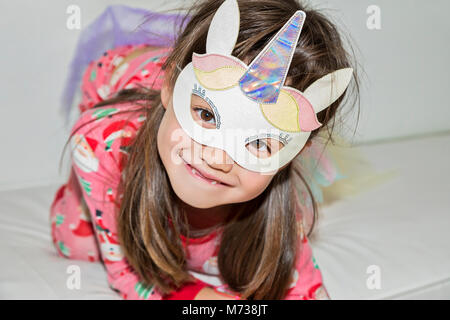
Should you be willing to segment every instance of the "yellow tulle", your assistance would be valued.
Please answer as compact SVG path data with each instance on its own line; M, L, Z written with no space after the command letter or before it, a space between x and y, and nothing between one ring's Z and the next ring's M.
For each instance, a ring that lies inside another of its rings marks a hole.
M336 164L338 171L345 177L334 182L329 186L322 188L323 194L323 201L322 206L326 206L336 201L365 192L376 186L386 182L398 174L395 170L377 171L371 161L358 146L352 146L346 139L336 134L333 138L335 143L328 142L326 149L327 155L333 159Z
M333 141L326 142L327 140L326 133L321 132L312 140L312 144L305 149L297 160L299 161L302 173L315 199L318 210L318 219L323 213L322 208L339 201L356 196L384 183L396 176L398 172L394 170L377 171L368 157L360 147L352 146L348 140L337 134L333 134ZM306 187L302 181L295 179L294 184L297 194L297 203L302 215L302 222L306 235L310 232L314 218L312 202ZM315 232L309 235L311 239L315 236Z

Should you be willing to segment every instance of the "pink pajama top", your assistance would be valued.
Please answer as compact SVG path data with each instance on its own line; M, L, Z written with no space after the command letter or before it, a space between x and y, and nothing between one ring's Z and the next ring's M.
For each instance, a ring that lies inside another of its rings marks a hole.
M123 88L133 88L140 85L161 89L164 74L161 67L170 48L163 48L145 53L125 63L112 75L112 70L132 51L146 45L122 46L105 52L98 60L91 62L84 74L81 87L83 99L79 105L81 115L73 127L72 131L91 120L96 120L80 128L72 138L72 166L82 191L82 195L89 209L99 246L100 254L105 266L109 283L125 299L192 299L199 290L205 285L216 287L223 285L217 265L217 252L221 237L220 229L201 238L192 238L186 247L186 239L182 236L188 259L188 270L199 281L194 284L187 285L171 295L163 297L153 286L144 288L139 278L127 261L118 244L116 215L119 207L117 204L121 197L117 191L122 172L128 156L127 149L140 126L145 120L145 116L138 112L118 114L120 110L131 110L138 107L130 103L126 103L96 108L91 108L97 103L111 97ZM323 284L320 270L314 258L307 238L303 233L299 240L301 244L301 253L297 261L291 285L285 297L286 300L330 299ZM224 290L228 290L225 283Z

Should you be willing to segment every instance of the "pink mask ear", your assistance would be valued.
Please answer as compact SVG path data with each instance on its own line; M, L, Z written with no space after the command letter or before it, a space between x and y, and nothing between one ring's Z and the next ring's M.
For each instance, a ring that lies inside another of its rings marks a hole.
M322 125L318 120L315 112L313 107L309 101L303 96L301 92L293 88L287 87L283 87L283 90L287 91L296 101L299 108L299 117L298 121L299 121L300 130L304 132L310 132L318 128Z
M246 65L230 57L225 56L218 54L205 54L201 55L193 53L192 59L193 67L204 72L209 72L225 67L242 67L246 68Z

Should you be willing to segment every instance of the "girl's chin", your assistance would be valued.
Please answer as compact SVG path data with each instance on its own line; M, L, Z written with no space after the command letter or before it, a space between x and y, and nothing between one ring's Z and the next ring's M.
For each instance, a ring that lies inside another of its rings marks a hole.
M217 206L222 203L223 197L219 193L217 196L212 193L210 193L202 188L197 187L192 185L188 185L184 184L185 185L173 186L174 191L181 200L187 204L194 207L199 208L209 208Z
M180 195L177 194L180 199L186 204L192 207L200 209L207 209L215 207L220 205L220 203L205 202L201 197L193 197L182 194Z

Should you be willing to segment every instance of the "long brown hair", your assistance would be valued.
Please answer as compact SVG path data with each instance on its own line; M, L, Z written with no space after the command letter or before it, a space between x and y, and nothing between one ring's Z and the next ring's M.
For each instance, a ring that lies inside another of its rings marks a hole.
M165 111L161 103L160 92L151 88L137 88L119 91L114 98L101 102L94 107L126 102L131 102L142 106L137 112L146 112L146 120L141 126L129 151L130 155L123 172L120 188L123 193L118 220L119 240L128 261L144 282L155 285L162 294L166 294L188 282L193 280L186 267L187 258L179 234L189 233L186 214L180 208L155 144L158 130ZM300 155L277 173L263 193L248 202L236 204L231 218L226 221L218 254L218 267L222 278L229 287L247 299L283 299L291 282L295 264L300 252L299 239L301 235L295 212L295 183L304 183L309 193L313 207L313 223L306 236L311 235L317 216L316 201L302 174L298 159ZM305 11L307 18L288 73L289 85L302 91L319 78L338 69L350 67L354 69L353 94L348 94L349 89L335 102L317 115L322 127L328 131L328 141L332 139L336 112L347 96L354 97L352 105L359 100L359 89L356 65L352 61L352 56L344 48L343 42L335 25L323 14L293 0L238 0L240 15L240 29L233 55L241 60L254 58L297 9ZM204 0L196 3L188 12L186 17L189 21L179 35L162 69L172 71L165 74L172 88L179 73L177 66L182 69L191 61L192 53L204 53L206 49L206 36L212 18L222 1ZM311 133L308 142L318 134L318 129Z

